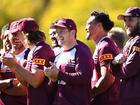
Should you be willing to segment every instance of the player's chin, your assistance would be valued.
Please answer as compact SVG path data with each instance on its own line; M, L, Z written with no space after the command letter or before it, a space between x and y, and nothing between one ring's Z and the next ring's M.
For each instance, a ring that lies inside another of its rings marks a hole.
M87 40L90 40L90 34L87 34L86 37Z

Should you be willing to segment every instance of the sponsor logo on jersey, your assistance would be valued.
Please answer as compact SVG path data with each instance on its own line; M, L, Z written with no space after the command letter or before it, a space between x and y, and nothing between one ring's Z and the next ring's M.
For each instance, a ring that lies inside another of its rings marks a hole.
M32 60L34 61L33 62L36 64L41 65L45 65L45 59L36 58Z
M113 59L113 58L112 54L104 54L99 57L99 61L110 60L108 59Z

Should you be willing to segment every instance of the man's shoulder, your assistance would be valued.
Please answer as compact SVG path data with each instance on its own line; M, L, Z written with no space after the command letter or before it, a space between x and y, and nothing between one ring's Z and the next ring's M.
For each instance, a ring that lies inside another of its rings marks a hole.
M110 48L116 49L117 47L113 40L112 39L108 37L104 37L100 42L98 45L99 49Z
M131 39L132 40L127 42L127 43L133 46L139 46L140 48L140 36L135 36L135 37Z
M35 50L34 48L33 54L37 56L37 55L40 56L44 57L47 56L55 56L54 53L53 49L47 44L44 42L40 42L42 43L37 44Z
M39 42L36 46L35 51L41 51L48 50L52 50L49 44L48 44L43 41Z

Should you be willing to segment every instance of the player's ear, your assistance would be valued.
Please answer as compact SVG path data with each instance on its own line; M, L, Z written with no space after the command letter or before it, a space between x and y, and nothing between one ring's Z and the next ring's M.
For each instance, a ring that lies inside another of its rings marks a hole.
M75 30L71 30L71 35L75 36L76 31Z

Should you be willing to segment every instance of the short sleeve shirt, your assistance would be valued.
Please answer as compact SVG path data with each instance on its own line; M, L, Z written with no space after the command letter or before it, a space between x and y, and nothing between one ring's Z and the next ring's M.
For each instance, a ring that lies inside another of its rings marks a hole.
M93 75L92 79L93 83L92 85L95 85L97 81L100 77L101 75L100 70L101 66L105 66L109 69L107 69L110 73L114 73L113 72L110 66L112 61L114 58L119 52L119 50L115 43L109 38L107 37L103 37L98 43L97 45L93 56L94 62L95 67L93 71ZM113 85L114 86L110 86L112 87L110 88L105 92L97 96L98 97L94 99L96 100L94 100L96 104L94 105L118 105L119 95L119 80L116 79ZM113 103L115 102L116 104Z
M29 53L27 60L27 63L25 68L30 71L33 72L32 70L35 69L40 70L44 70L44 65L46 66L50 66L49 63L49 61L52 61L53 62L55 56L53 51L50 46L45 43L44 41L41 41L39 42L34 46ZM49 103L49 93L48 95L49 91L49 87L48 84L49 80L46 76L45 78L41 85L37 88L35 88L30 85L29 84L28 93L28 97L29 105L48 105Z

